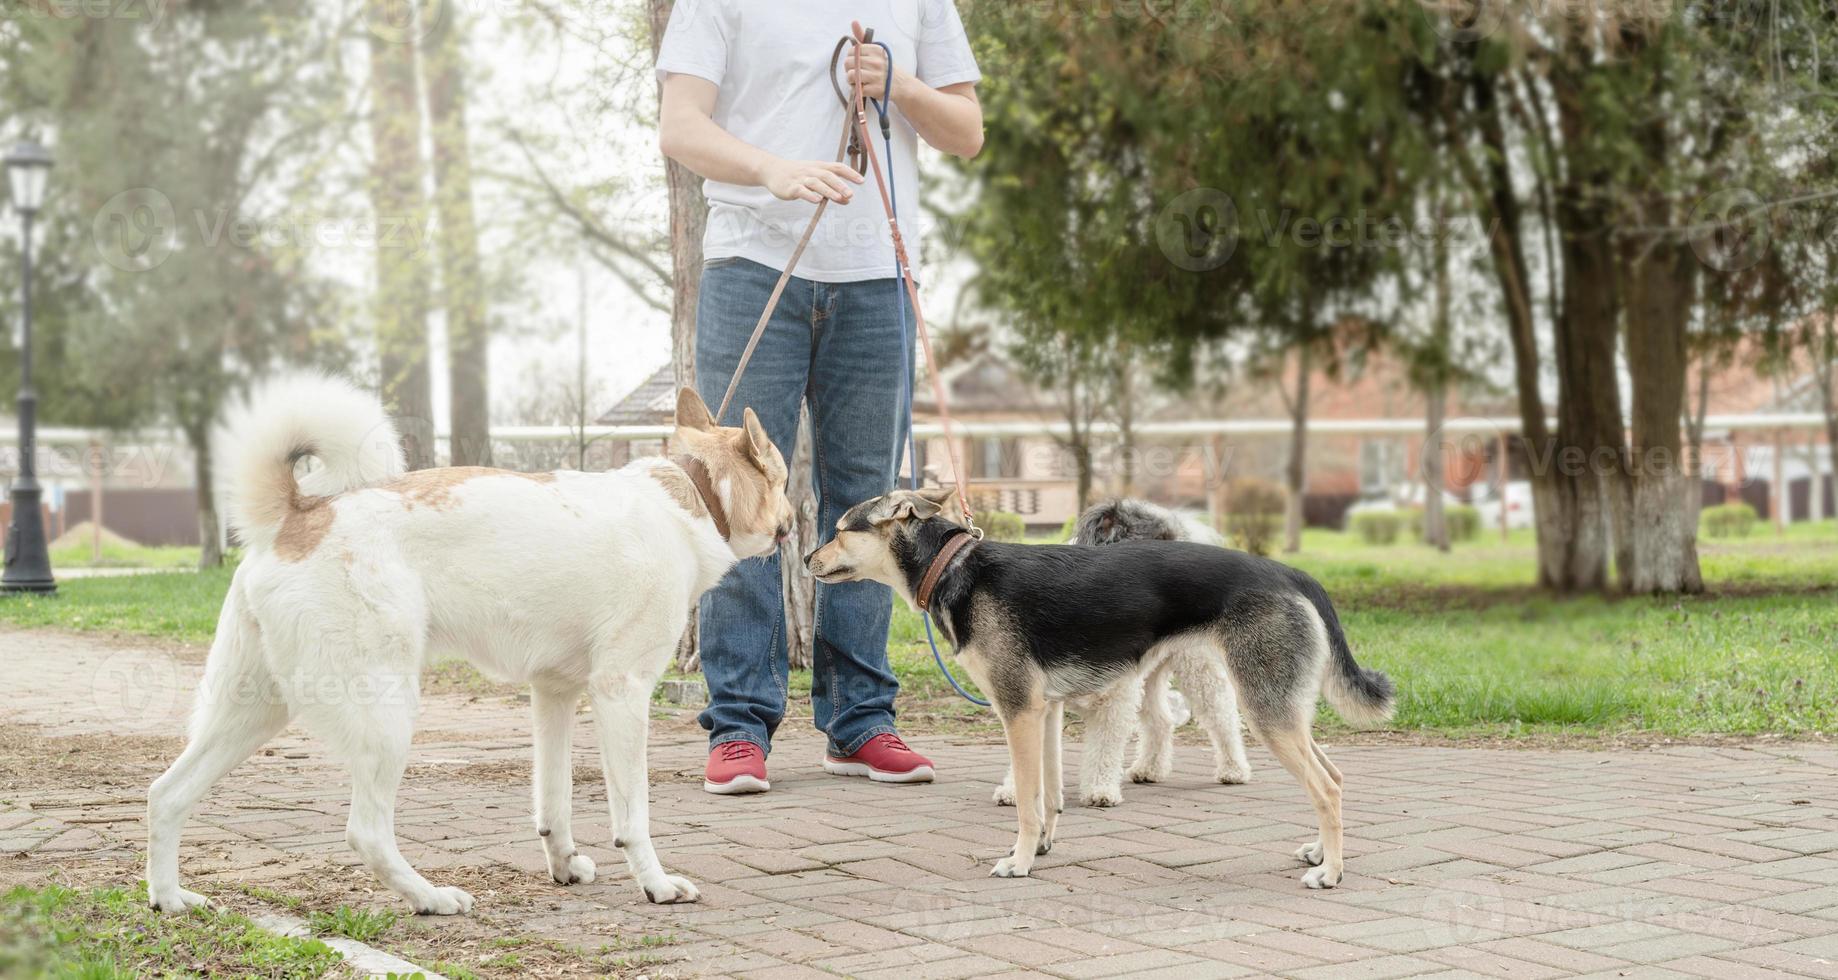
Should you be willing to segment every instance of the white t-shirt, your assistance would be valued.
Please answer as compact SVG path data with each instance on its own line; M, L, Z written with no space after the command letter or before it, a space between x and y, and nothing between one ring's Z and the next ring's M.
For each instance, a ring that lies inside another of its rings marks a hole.
M790 160L833 160L846 113L827 77L833 47L856 19L890 47L894 64L933 88L981 79L953 0L677 0L656 60L658 75L687 74L710 80L720 88L712 120L736 138ZM705 259L741 257L783 270L816 205L805 201L778 201L767 189L710 181L704 183L710 210L704 242ZM848 282L892 277L895 264L884 209L869 167L850 204L831 203L793 274L819 282ZM917 134L895 107L893 114L892 188L909 256L916 263L922 214L918 199ZM875 112L869 107L869 131L885 174L888 163ZM838 82L848 94L845 66L838 64Z

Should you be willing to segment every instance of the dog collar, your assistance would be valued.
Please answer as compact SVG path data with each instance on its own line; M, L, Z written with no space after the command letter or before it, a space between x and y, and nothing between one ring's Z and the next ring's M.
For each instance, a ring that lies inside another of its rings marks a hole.
M714 489L708 469L702 461L692 456L678 455L671 457L671 462L684 471L704 503L719 535L724 541L729 539L730 528L724 509Z
M950 537L930 564L920 582L915 599L917 608L922 612L927 612L935 589L944 571L954 557L977 540L973 534L966 530L959 530Z

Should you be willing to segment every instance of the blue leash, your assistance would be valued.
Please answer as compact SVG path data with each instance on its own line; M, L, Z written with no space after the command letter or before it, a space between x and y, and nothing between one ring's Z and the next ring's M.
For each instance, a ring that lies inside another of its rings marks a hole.
M913 377L916 366L913 360L915 339L908 331L906 324L906 271L896 249L895 255L897 306L903 341L902 362L904 369L902 391L908 426L907 435L910 487L915 490L919 487L919 466L916 443L913 433ZM886 52L888 69L882 99L868 99L878 116L884 144L889 200L896 223L898 218L897 191L891 144L891 80L893 67L892 52L885 42L871 41ZM946 664L936 642L931 613L922 613L928 642L936 665L955 691L966 700L978 706L989 707L990 703L971 694L958 682Z

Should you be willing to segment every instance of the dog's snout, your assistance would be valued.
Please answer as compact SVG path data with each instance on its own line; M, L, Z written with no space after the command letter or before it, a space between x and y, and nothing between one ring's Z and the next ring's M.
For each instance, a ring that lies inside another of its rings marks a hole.
M812 562L816 554L818 549L814 549L810 552L805 554L803 558L805 567L808 569L812 566Z

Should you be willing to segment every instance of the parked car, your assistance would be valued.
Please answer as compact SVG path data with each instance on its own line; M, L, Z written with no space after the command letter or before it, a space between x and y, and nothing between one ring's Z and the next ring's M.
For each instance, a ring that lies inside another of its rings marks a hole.
M1483 530L1497 530L1501 525L1501 507L1505 507L1506 525L1509 529L1531 529L1534 525L1534 508L1532 486L1528 481L1513 481L1503 485L1498 492L1473 503L1480 515Z

